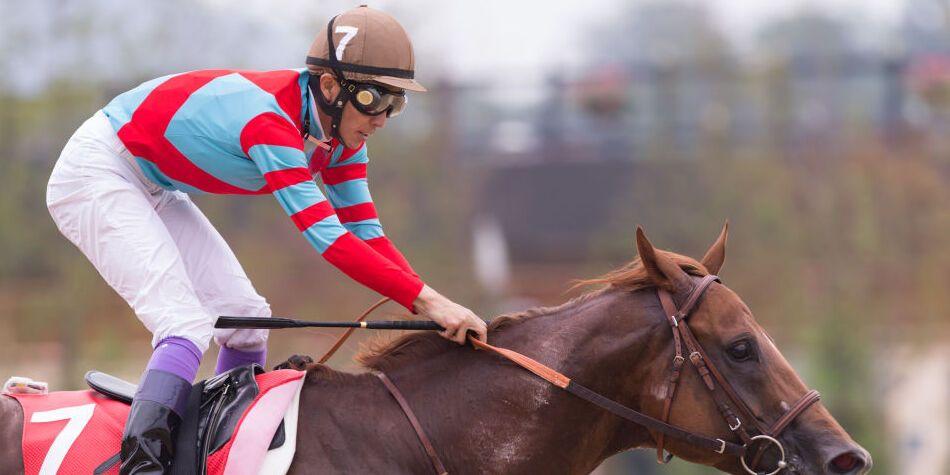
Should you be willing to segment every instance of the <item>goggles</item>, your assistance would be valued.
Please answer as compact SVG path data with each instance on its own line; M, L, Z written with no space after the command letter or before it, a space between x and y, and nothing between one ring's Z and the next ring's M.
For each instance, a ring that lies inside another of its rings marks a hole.
M365 83L350 83L344 85L350 94L350 101L358 111L364 114L373 116L386 113L388 117L394 117L399 115L403 110L407 103L407 98L404 92L393 92L377 85Z

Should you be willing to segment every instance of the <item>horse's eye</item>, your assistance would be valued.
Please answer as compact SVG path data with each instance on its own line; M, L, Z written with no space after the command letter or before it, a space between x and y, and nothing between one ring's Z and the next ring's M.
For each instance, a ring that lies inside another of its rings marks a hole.
M751 342L747 340L741 340L734 343L726 350L731 358L737 361L745 361L755 357L755 350Z

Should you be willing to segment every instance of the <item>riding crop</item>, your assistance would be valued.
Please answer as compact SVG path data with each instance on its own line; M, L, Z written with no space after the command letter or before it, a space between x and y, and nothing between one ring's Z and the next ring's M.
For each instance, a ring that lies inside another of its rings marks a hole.
M445 329L432 320L410 321L397 320L393 321L328 322L305 321L278 317L246 317L220 316L213 327L231 329L240 328L271 329L317 327L322 328L354 328L388 330L432 330L441 331Z

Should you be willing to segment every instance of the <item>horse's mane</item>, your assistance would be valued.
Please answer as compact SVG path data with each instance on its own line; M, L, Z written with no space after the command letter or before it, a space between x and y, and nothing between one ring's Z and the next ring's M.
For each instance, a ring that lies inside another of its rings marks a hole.
M583 294L563 304L552 307L538 307L519 312L501 315L493 318L488 325L489 333L500 331L519 322L539 316L552 314L562 309L588 300L610 289L633 291L654 286L639 257L625 265L596 278L577 281L571 289L596 285L601 287ZM432 357L458 345L443 338L434 332L414 332L390 341L377 342L368 344L354 358L364 367L384 372L396 367ZM689 275L703 276L709 273L703 265L689 257L666 251L658 250L654 252L667 256Z

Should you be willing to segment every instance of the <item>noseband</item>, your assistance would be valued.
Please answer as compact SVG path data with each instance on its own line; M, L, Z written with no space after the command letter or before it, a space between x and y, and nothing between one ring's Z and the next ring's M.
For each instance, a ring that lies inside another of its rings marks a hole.
M778 438L785 428L804 411L820 399L818 391L810 390L770 427L764 425L718 370L692 332L687 322L688 318L705 292L713 282L720 282L716 275L707 275L701 279L686 298L682 307L677 308L669 291L657 288L659 299L672 331L675 352L661 419L664 423L668 421L682 369L687 358L698 373L730 430L740 438L746 450L759 441L767 442L751 452L751 462L747 462L746 457L750 455L747 450L737 456L743 468L752 475L759 474L754 469L770 444L778 448L780 456L775 469L767 474L775 475L786 467L785 450ZM664 432L657 434L657 458L659 463L667 463L673 456L664 452ZM747 429L751 425L758 434L752 436ZM723 453L727 443L723 441L722 447L716 452ZM684 346L689 355L684 357Z

